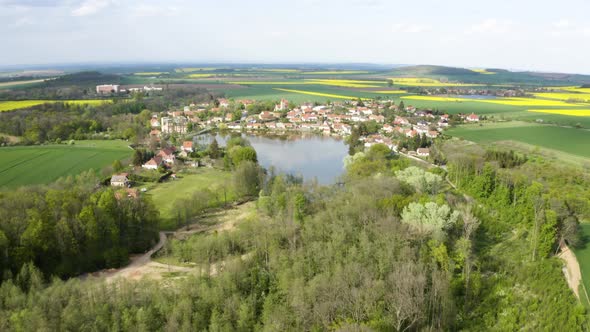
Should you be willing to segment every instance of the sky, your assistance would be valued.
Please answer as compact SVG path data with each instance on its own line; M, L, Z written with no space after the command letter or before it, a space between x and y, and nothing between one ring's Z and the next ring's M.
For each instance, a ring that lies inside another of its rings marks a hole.
M589 0L496 0L492 1L454 0L196 0L0 0L0 66L39 64L140 62L231 63L364 63L387 64L429 64L476 68L496 68L590 74L590 21L586 18L590 10Z

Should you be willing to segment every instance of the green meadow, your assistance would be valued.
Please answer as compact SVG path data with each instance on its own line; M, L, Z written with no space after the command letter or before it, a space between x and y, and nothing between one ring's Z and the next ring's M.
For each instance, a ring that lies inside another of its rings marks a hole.
M174 229L176 226L174 219L174 205L177 200L183 198L190 198L195 192L207 189L212 191L215 195L211 202L207 202L209 206L216 206L226 198L228 202L234 201L236 197L231 184L231 173L211 168L199 168L187 173L179 173L177 179L171 179L163 183L160 183L155 186L148 184L148 190L146 194L150 196L155 204L159 209L162 220L161 228L166 229ZM226 191L227 197L224 197L224 187Z
M516 141L543 148L559 151L586 158L590 158L590 131L584 129L580 129L531 123L512 121L512 122L487 124L477 125L478 124L465 125L450 129L446 133L449 135L461 138L478 143L491 143L503 141Z
M52 182L61 177L78 174L84 171L91 170L98 171L104 167L110 165L116 160L123 160L131 157L132 151L124 141L78 141L73 145L21 146L0 148L0 188L14 188L24 185L44 184Z

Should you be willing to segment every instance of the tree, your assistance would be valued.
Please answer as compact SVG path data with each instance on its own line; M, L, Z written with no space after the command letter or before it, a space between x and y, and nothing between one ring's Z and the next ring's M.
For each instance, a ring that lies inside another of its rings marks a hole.
M398 262L395 266L394 270L388 275L385 281L387 290L384 299L385 309L389 314L396 331L405 331L412 328L425 318L425 306L427 299L426 288L427 290L427 276L423 267L411 261L405 262Z
M391 79L387 79L387 85L389 88L393 87L393 80Z
M220 151L218 143L216 139L214 137L212 141L210 144L208 149L209 153L209 155L212 159L216 159L220 157Z
M442 186L443 180L441 176L428 172L427 172L420 168L413 166L402 170L400 170L395 173L398 179L409 184L413 187L418 191L422 193L436 194Z
M235 146L230 149L228 153L234 167L238 167L242 162L248 162L257 163L257 155L255 149L249 146Z
M260 182L260 170L258 165L251 161L246 160L240 163L236 168L232 175L234 187L235 192L240 196L253 196L257 194L259 190Z
M446 237L446 231L458 221L459 213L456 211L451 212L450 206L444 205L438 205L433 202L429 202L423 205L419 203L411 203L405 207L402 213L402 222L409 225L419 234L423 236L431 236L435 239L441 241Z
M116 172L120 172L124 167L121 162L120 160L115 160L112 165L113 170Z

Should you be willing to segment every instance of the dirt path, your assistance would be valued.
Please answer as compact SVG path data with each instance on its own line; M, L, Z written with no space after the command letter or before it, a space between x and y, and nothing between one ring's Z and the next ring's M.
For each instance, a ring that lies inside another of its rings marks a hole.
M581 273L579 264L576 257L567 245L563 245L561 248L561 251L558 256L560 258L565 262L565 266L563 267L563 271L567 281L569 287L571 288L578 299L580 298L579 293L579 287L581 280Z
M104 277L107 282L111 282L119 278L131 280L138 280L144 277L149 277L153 279L162 279L166 273L172 274L176 273L186 275L199 275L207 272L202 267L194 266L181 266L173 265L152 261L152 256L166 245L169 236L182 240L193 234L200 233L209 233L225 231L232 231L238 222L247 218L254 203L250 202L235 208L225 210L217 211L203 218L214 222L212 225L204 225L201 223L192 224L187 229L184 227L174 232L159 232L159 242L147 252L140 255L135 255L130 258L131 262L123 268L104 270L82 276L79 278L84 279L89 276L96 277ZM229 262L222 261L211 264L208 270L210 275L213 276L223 269ZM250 256L246 254L239 259L246 259Z

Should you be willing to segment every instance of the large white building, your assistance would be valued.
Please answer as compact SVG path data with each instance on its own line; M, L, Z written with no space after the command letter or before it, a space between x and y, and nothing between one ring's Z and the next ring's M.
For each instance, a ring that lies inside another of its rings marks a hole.
M96 92L100 94L118 93L119 91L119 85L107 84L103 85L97 85L96 88Z
M175 117L161 117L161 132L166 133L178 133L183 134L187 132L188 119L183 116L179 116Z

